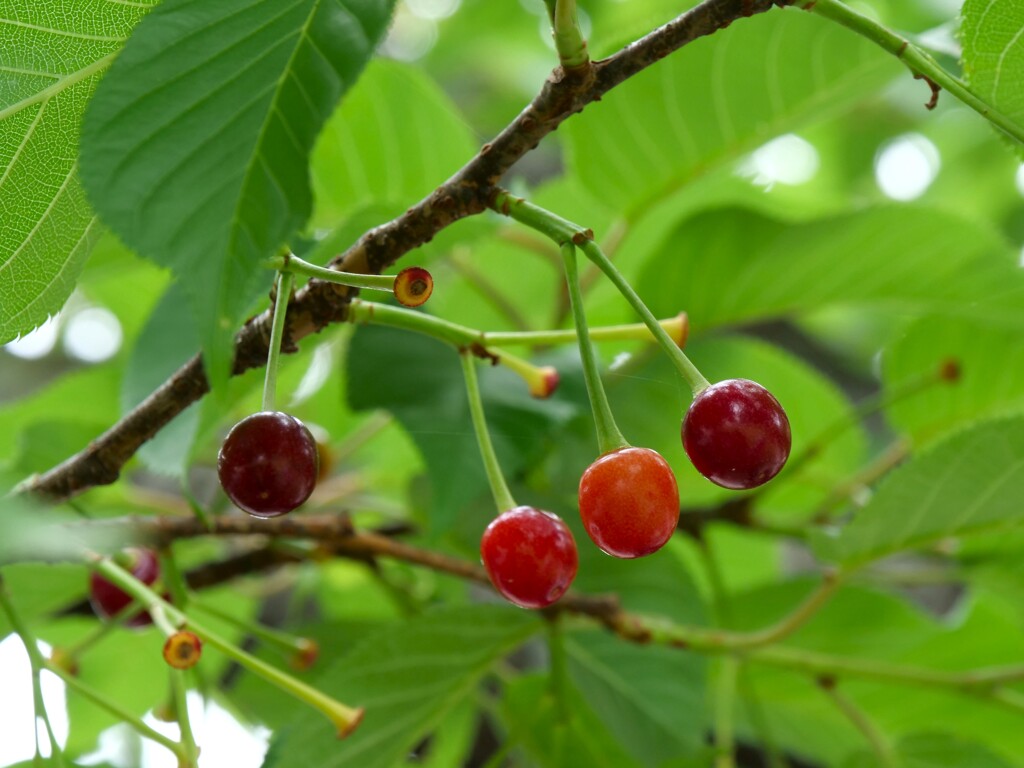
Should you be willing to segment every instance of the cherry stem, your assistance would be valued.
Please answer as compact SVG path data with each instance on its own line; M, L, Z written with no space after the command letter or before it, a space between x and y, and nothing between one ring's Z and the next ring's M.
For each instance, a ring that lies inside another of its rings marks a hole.
M720 658L714 704L715 716L714 745L716 755L714 768L735 768L734 707L740 664L739 658L734 655L727 655Z
M180 728L181 742L185 755L179 768L198 768L199 751L190 719L187 702L187 695L186 670L176 669L170 669L170 682L175 708L176 719Z
M289 252L272 258L263 263L267 267L281 271L355 288L377 290L389 292L394 292L395 276L391 275L378 275L344 272L312 264Z
M583 37L579 23L575 0L546 0L553 29L553 37L560 61L564 69L579 68L586 65L589 61L586 41Z
M171 751L180 759L184 759L185 755L181 744L156 731L147 725L139 718L80 680L61 666L45 659L39 649L37 640L22 618L11 600L2 576L0 576L0 609L7 617L12 627L21 640L28 654L33 674L33 684L37 685L40 671L44 669L50 671L62 680L66 685L124 722L141 735L162 745ZM34 698L37 715L43 718L51 737L51 742L54 755L59 755L60 751L49 724L49 719L42 702L41 687Z
M268 350L268 357L265 376L262 406L263 411L271 411L275 410L278 366L281 345L283 338L288 305L294 279L293 273L287 271L280 271L278 275L271 333Z
M312 642L307 638L302 638L250 621L234 616L215 607L193 593L189 597L189 606L258 638L293 657L309 652Z
M582 362L585 382L593 414L597 435L599 452L603 455L629 445L617 426L601 380L595 353L590 337L580 287L575 247L571 242L563 245L561 249L573 315L579 341L578 345Z
M667 354L695 396L710 384L659 324L657 320L626 280L593 239L593 232L570 222L543 208L501 190L495 196L491 204L492 209L538 231L552 239L561 247L567 243L573 243L582 248L585 254L611 281L638 314Z
M348 320L354 323L370 323L409 330L427 335L449 344L460 350L472 347L477 353L501 363L523 378L532 394L541 397L549 396L551 389L551 378L555 371L549 367L539 367L522 358L503 350L486 348L487 335L483 332L468 328L434 316L404 308L354 299L350 304Z
M188 617L181 611L165 601L159 595L111 560L97 555L90 555L90 567L109 581L144 604L152 615L162 612L170 623L180 626L186 626L203 642L220 651L239 664L324 714L337 728L340 736L347 736L361 720L363 711L346 705L239 648Z
M479 388L475 357L467 350L461 350L459 355L463 369L471 416L482 460L498 513L512 509L517 506L504 478L488 430Z

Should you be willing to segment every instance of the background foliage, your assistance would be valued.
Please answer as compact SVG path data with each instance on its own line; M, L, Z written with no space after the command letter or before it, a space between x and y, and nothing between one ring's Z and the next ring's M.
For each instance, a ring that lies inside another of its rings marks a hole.
M614 561L593 549L577 521L575 487L597 448L575 350L527 349L534 360L559 367L562 385L550 400L535 401L506 369L481 370L485 406L500 458L518 499L558 512L575 530L581 551L578 591L617 594L625 608L658 623L749 630L770 625L799 604L826 563L856 569L835 598L779 647L799 655L828 654L887 668L959 671L1022 662L1021 460L1023 454L1024 184L1019 147L944 92L934 112L922 107L930 92L878 46L827 20L789 7L738 22L673 54L587 107L518 164L502 184L593 230L659 317L689 312L691 357L709 379L751 377L771 389L789 410L797 457L740 519L714 515L736 496L706 483L685 460L677 433L689 397L669 365L648 344L603 344L608 391L625 436L662 452L678 475L686 528L661 552L637 562ZM117 484L92 490L76 502L91 518L190 513L190 503L228 514L213 471L218 443L232 422L259 407L259 371L227 380L231 335L250 312L264 308L273 275L260 265L284 243L320 264L440 185L522 109L555 66L544 3L476 0L262 0L133 2L0 0L0 344L0 436L0 475L6 488L75 454L202 347L216 394L185 411L140 452ZM898 767L1024 766L1021 690L1009 684L998 697L954 685L929 687L837 669L838 692L871 722L866 733L811 675L752 652L724 698L722 656L627 642L584 618L565 617L564 665L553 664L543 619L496 603L489 590L401 562L309 559L209 590L208 599L223 610L318 639L322 659L302 677L335 697L367 706L367 720L350 740L338 743L325 721L209 650L195 685L244 723L272 731L264 765L711 766L710 735L734 725L741 765L877 766L871 728ZM339 325L306 340L281 363L282 405L315 428L334 461L307 509L350 512L357 527L409 525L410 541L475 562L480 533L493 512L473 436L457 359L448 347L395 330ZM477 329L522 330L568 326L558 253L491 213L458 222L401 263L429 266L437 285L426 311ZM1013 0L874 0L857 6L920 43L1011 119L1024 123L1024 15ZM22 613L45 642L69 646L95 623L63 611L85 595L86 566L42 564L18 546L39 510L15 500L4 510L3 579ZM164 704L166 683L157 633L113 632L81 659L81 676L138 716ZM609 54L693 3L586 0L580 12L594 54ZM115 719L69 693L68 758L92 754ZM607 282L589 278L588 311L592 324L635 321ZM239 541L203 538L177 542L176 556L189 567L238 554ZM962 372L955 384L935 380L939 366L954 359ZM142 759L128 748L102 758L123 766ZM104 361L89 356L113 332L114 349ZM76 348L84 317L102 329Z

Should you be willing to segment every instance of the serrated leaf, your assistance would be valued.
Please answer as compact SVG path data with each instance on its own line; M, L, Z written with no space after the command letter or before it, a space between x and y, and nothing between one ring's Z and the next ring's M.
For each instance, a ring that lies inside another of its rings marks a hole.
M315 223L331 227L360 207L373 203L398 205L400 212L433 190L438 183L450 176L473 155L477 148L472 133L452 102L432 80L421 71L394 61L379 60L372 63L336 114L327 123L313 153L311 168L316 205Z
M646 766L659 766L662 762L696 752L703 742L705 726L705 660L668 647L638 646L604 633L590 632L566 638L570 675L590 706L608 729L636 760Z
M881 88L900 68L875 46L843 29L796 10L784 10L739 22L707 38L702 38L626 82L565 126L569 141L569 165L592 191L620 210L636 213L674 188L807 121L821 119Z
M84 185L102 218L134 251L172 269L187 288L195 306L204 346L206 369L215 385L227 377L232 334L260 289L269 287L270 275L259 265L305 224L312 206L307 162L318 132L370 57L389 20L392 3L384 0L227 0L213 4L202 0L166 0L140 25L102 83L87 112L83 128L81 166Z
M973 91L983 97L1019 125L1024 125L1024 37L1020 34L1024 25L1024 6L1017 0L965 0L962 10L962 24L960 32L964 73Z
M352 735L340 743L329 722L314 713L303 712L274 739L264 768L304 768L313 765L329 768L358 765L362 768L392 768L466 696L494 663L541 628L537 618L530 613L501 606L457 606L438 610L376 633L337 661L315 684L328 694L366 709L365 719Z
M681 222L643 271L636 289L660 317L686 308L693 330L809 312L830 305L861 305L903 313L934 311L967 316L1019 327L1024 307L1024 272L1017 267L1015 253L996 231L978 222L952 215L949 211L913 206L886 205L805 223L788 224L744 209L715 209Z
M0 345L32 330L61 308L73 289L87 257L102 229L85 199L77 174L77 147L81 115L100 78L131 31L156 0L117 4L102 0L5 0L0 7L0 215Z
M904 550L923 547L946 538L1012 527L1024 520L1024 506L1019 502L1024 496L1024 418L1017 417L983 424L954 435L890 473L867 504L835 538L819 538L814 544L819 554L847 566L854 566Z

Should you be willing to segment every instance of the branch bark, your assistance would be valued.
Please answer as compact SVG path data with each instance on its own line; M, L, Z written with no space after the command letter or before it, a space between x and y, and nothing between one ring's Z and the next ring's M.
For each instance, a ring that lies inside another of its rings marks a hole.
M330 265L349 272L379 273L410 251L430 241L439 232L462 218L485 212L499 180L517 162L565 120L634 75L696 39L723 29L738 19L790 4L793 0L705 0L697 6L606 59L567 71L556 69L530 104L465 166L404 214L365 233L354 245L334 259ZM183 410L208 392L209 386L198 354L134 409L78 453L43 474L30 479L21 489L60 502L92 487L116 482L121 470L137 450ZM286 351L295 351L294 343L346 318L348 305L356 290L314 279L295 295L287 313ZM271 313L267 311L249 320L235 337L234 376L266 363Z

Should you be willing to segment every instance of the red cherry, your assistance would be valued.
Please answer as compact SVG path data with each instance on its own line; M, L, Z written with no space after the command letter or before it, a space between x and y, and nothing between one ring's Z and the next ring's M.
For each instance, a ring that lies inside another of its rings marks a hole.
M90 600L94 613L101 618L108 619L118 614L133 601L132 597L100 574L93 572L90 577ZM131 560L129 571L133 576L147 586L153 585L161 573L156 553L152 550L140 548L131 548L124 552ZM148 612L140 611L126 621L124 625L132 627L142 627L151 624L152 620Z
M487 527L481 539L481 554L484 566L493 585L510 602L525 608L543 608L557 601L569 587L577 572L578 554L572 533L557 515L531 507L521 506L501 513Z
M676 528L680 512L678 487L674 474L662 456L651 449L627 447L603 455L587 468L580 481L579 492L580 513L587 532L596 545L606 553L621 558L636 558L656 552L669 540Z
M318 452L314 438L302 422L288 414L277 412L260 412L243 419L234 426L225 439L218 456L218 471L221 484L230 499L240 508L257 517L274 517L288 513L305 502L315 487L318 474Z
M698 471L717 485L735 490L755 488L773 478L782 468L788 458L791 445L791 431L786 413L775 397L759 384L745 379L734 379L719 382L705 389L695 397L682 423L682 441L687 454Z

